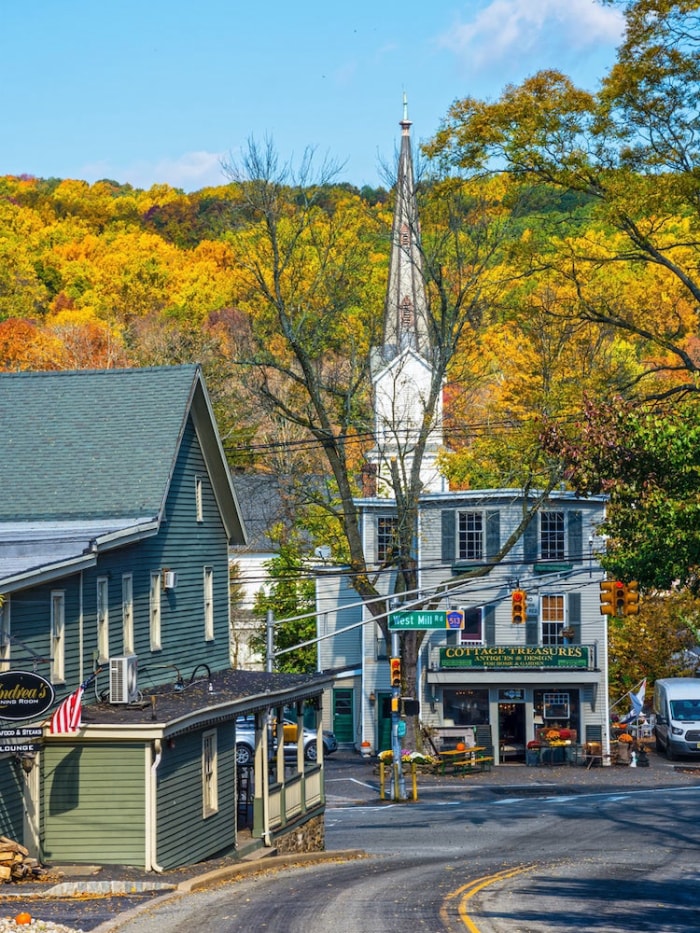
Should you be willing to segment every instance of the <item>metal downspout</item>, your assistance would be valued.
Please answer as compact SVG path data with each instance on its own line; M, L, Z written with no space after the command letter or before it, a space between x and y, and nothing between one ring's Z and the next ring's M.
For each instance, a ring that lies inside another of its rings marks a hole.
M152 745L156 755L151 764L146 811L146 818L148 833L149 847L146 870L151 870L161 874L165 869L154 861L157 850L157 771L162 759L162 743L161 739L156 739Z

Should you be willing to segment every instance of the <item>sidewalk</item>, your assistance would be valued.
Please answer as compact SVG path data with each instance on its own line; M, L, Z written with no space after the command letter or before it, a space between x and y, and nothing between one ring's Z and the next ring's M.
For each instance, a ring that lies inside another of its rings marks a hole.
M151 873L127 866L86 866L52 865L42 882L7 884L0 886L0 933L15 930L15 925L1 920L25 910L35 918L72 929L108 933L116 921L116 915L152 902L155 898L189 891L241 874L259 870L263 860L279 865L338 857L339 853L331 851L279 857L269 850L259 850L246 857L241 854L216 859L159 874ZM456 796L483 799L504 794L538 795L594 793L661 787L700 785L700 761L670 762L651 751L648 767L615 766L586 768L566 765L527 767L521 764L508 764L495 767L490 771L465 775L418 775L418 802ZM378 767L375 759L364 759L355 752L341 749L326 760L326 790L327 808L355 806L380 806ZM405 779L409 799L412 789L410 775ZM360 857L362 853L350 852L347 857ZM388 786L386 803L391 804Z

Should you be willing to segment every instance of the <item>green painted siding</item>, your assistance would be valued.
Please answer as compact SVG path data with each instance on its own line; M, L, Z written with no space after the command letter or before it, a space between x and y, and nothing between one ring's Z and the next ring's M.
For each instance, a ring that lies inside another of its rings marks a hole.
M166 869L194 863L235 846L235 782L234 727L232 723L217 727L218 812L204 819L203 813L202 766L202 732L190 733L176 738L174 748L165 748L158 772L158 796L157 811L158 839L156 862Z
M82 605L83 656L82 678L92 672L97 653L97 577L108 577L108 602L109 656L124 654L122 607L122 575L131 572L133 580L133 609L135 650L139 660L139 679L146 687L177 679L176 669L189 681L199 663L215 670L229 668L228 543L194 427L188 419L166 504L165 519L158 535L100 556L97 567L55 583L11 595L12 627L27 647L12 645L12 666L17 669L36 664L38 673L50 680L50 593L56 589L65 591L65 683L55 685L58 701L76 688L81 680L79 649ZM178 573L177 589L161 591L161 651L151 652L149 632L150 604L150 573L167 567ZM204 567L212 567L214 592L214 640L205 641L204 618ZM85 705L95 700L95 694L107 696L109 687L108 670L103 671L85 694ZM201 477L203 522L196 521L195 477Z
M48 861L61 862L145 865L145 752L142 744L102 743L104 744L45 745L42 757L43 777L43 855Z
M32 589L15 593L10 597L12 633L22 641L11 644L10 666L16 670L31 670L51 681L51 657L52 649L50 637L51 593L55 590L65 592L65 630L64 634L65 656L65 682L53 684L58 698L72 691L78 683L79 673L77 648L79 635L79 599L80 575L75 574L53 584L39 586Z
M0 759L0 833L18 842L23 843L23 820L24 806L23 791L25 778L14 759L7 757Z
M96 577L109 572L110 626L110 656L123 654L121 595L122 574L130 572L133 577L135 651L139 659L139 680L146 686L176 680L174 667L189 681L197 664L207 664L213 671L229 667L228 582L228 544L195 431L189 419L182 442L165 508L165 518L159 534L140 543L105 556L98 570L86 575L84 610L86 622L85 654L86 664L90 665L97 646L96 605ZM167 567L179 575L176 590L161 590L161 651L151 651L149 629L150 574ZM204 641L204 566L212 566L214 582L214 641ZM195 476L202 477L204 522L196 522Z

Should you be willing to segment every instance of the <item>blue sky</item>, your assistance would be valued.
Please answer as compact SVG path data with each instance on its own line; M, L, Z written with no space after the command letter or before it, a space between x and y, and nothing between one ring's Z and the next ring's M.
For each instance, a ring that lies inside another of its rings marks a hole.
M0 0L0 173L95 180L107 177L142 188L163 182L189 191L225 183L220 160L235 159L249 138L271 137L282 159L297 161L307 145L345 165L340 178L357 186L382 184L381 165L393 163L405 91L415 144L432 136L453 100L466 96L495 99L507 83L515 83L543 68L558 68L592 91L612 63L624 28L619 11L592 0L360 0L346 3L314 0L138 0L35 0L29 7L16 0Z

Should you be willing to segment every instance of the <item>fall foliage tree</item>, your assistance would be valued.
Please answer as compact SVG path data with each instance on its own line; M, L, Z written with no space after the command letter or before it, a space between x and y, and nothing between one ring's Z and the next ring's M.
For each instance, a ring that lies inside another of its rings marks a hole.
M559 424L549 424L543 433L543 443L553 454L562 458L570 482L581 494L606 492L611 498L602 532L607 535L606 550L600 562L615 577L624 581L637 580L644 591L663 591L686 587L696 595L700 592L700 408L694 396L676 408L636 407L619 399L612 403L588 402L583 423L568 436Z
M700 601L689 591L666 594L650 594L644 600L638 616L611 617L608 636L609 688L612 699L620 699L646 677L650 688L657 679L664 677L697 676L699 664L696 648L700 640Z
M570 309L563 305L557 313L620 331L634 346L650 382L637 377L636 392L650 397L696 391L699 359L695 344L700 312L700 279L697 274L700 233L700 203L697 194L700 80L700 18L695 0L633 0L625 5L627 32L616 63L596 95L576 88L568 78L555 71L541 71L518 87L508 86L499 100L490 104L469 97L455 102L426 152L454 169L473 173L506 172L524 186L547 186L586 198L590 206L590 224L584 235L532 251L531 274L554 271L575 290L576 301ZM655 268L660 294L668 291L670 316L661 316L652 299L640 308L622 282L624 265L631 270ZM611 294L599 283L598 272L606 266L615 268L614 278L621 285Z

